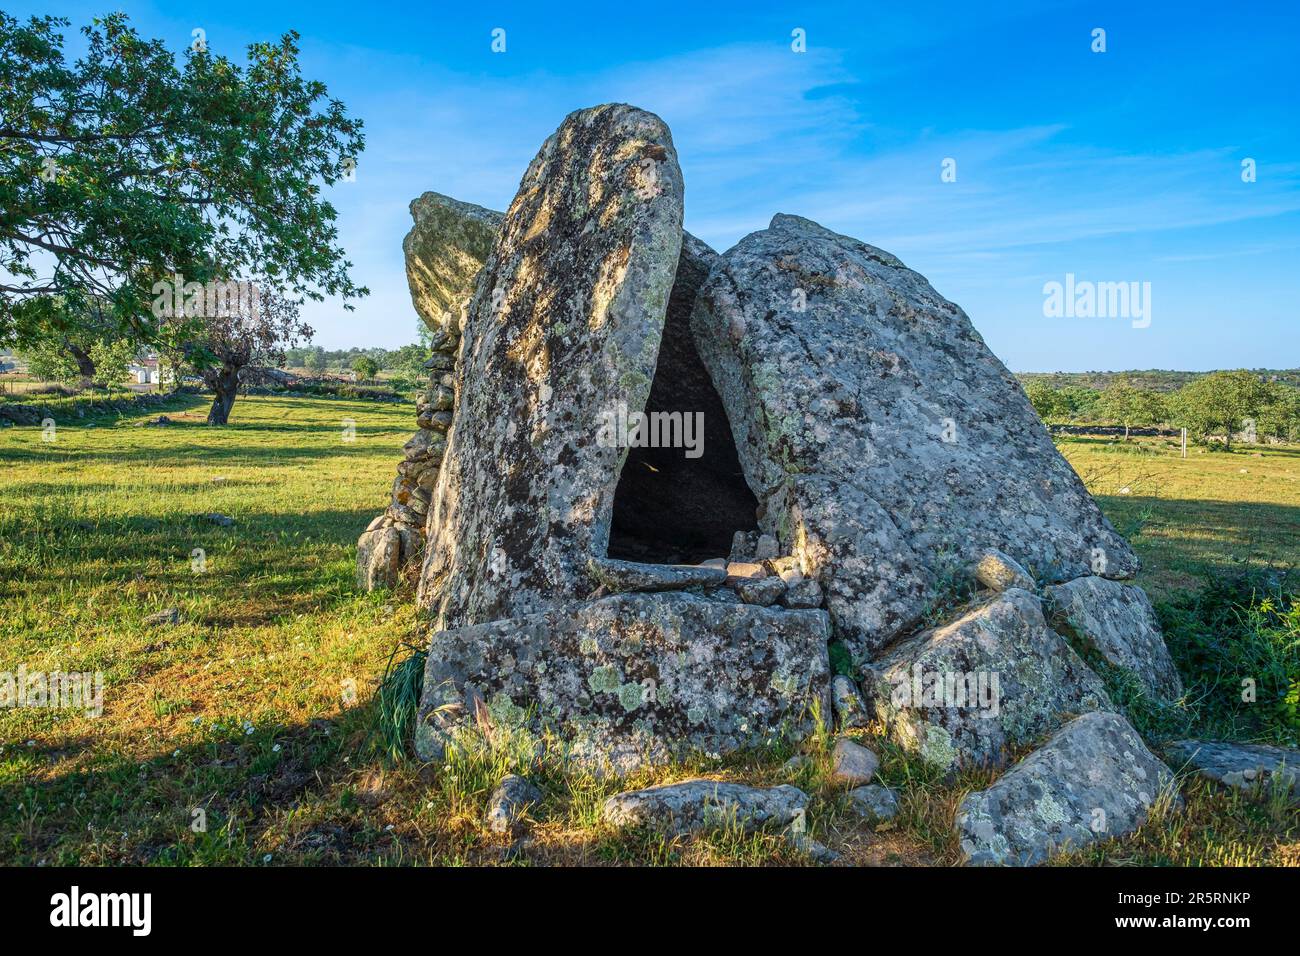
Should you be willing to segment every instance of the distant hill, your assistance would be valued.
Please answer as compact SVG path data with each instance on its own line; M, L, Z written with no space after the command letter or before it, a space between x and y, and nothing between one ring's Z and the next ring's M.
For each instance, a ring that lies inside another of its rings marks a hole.
M1210 373L1167 370L1138 370L1134 371L1098 371L1074 373L1058 372L1030 372L1014 373L1023 385L1033 381L1045 381L1055 389L1070 386L1102 390L1117 380L1126 379L1136 387L1159 392L1173 392L1193 379ZM1255 373L1268 380L1277 381L1300 388L1300 369L1251 369Z

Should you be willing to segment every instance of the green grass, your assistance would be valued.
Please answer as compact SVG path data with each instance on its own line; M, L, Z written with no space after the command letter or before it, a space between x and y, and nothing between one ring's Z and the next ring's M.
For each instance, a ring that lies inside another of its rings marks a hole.
M856 822L829 776L829 733L815 737L803 766L790 770L783 751L697 759L618 782L561 768L549 742L540 761L517 739L466 750L441 767L420 765L404 751L422 657L411 593L360 595L353 586L354 540L385 504L400 450L413 428L411 406L351 400L241 397L227 429L206 428L207 399L189 395L137 414L61 418L54 442L43 442L40 428L0 427L0 670L104 671L106 685L103 717L46 709L0 709L0 862L15 864L536 864L761 865L811 862L778 833L745 834L731 825L691 838L609 830L600 820L600 804L617 789L702 775L765 785L790 782L810 793L810 834L856 865L955 863L951 816L964 793L987 785L992 775L972 772L947 783L871 732L854 732L882 755L882 778L902 793L902 811L893 825L873 830ZM1300 454L1296 449L1195 453L1185 462L1160 441L1127 446L1079 439L1061 445L1146 563L1142 581L1172 609L1211 574L1294 565L1300 532ZM1078 863L1296 863L1300 854L1295 813L1269 800L1188 782L1186 811L1071 859ZM488 796L503 772L526 771L545 794L526 845L492 836L482 824ZM1230 664L1235 645L1207 643L1206 614L1190 610L1187 628L1168 618L1174 652ZM149 613L178 607L180 625L146 626ZM136 425L162 411L178 423L164 428ZM202 516L215 511L235 518L233 527L219 527ZM342 441L346 419L355 421L356 442Z

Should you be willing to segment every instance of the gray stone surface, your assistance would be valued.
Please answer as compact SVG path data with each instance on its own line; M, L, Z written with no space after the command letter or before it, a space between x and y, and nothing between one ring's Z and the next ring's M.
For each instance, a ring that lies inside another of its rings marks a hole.
M863 685L869 703L893 740L937 767L949 771L968 766L1002 766L1007 762L1009 749L1054 731L1073 714L1112 707L1103 685L1066 642L1046 625L1038 597L1022 589L1010 589L967 611L950 623L918 634L891 647L867 670Z
M876 825L889 821L896 817L899 809L899 799L896 790L880 785L869 785L852 789L848 795L852 811L871 824Z
M857 728L864 727L870 722L870 715L861 693L853 680L841 674L833 677L831 686L832 702L835 714L841 727Z
M761 578L743 579L736 582L734 586L737 593L745 603L763 606L769 606L776 603L784 594L786 590L786 584L778 577L773 575Z
M879 758L871 749L846 738L838 738L833 749L831 779L836 782L853 786L869 783L879 768Z
M816 580L810 578L806 578L798 582L787 586L783 602L788 608L817 608L823 606L824 600L822 589Z
M521 776L514 774L510 774L503 778L490 796L486 817L489 830L498 834L508 834L517 826L528 809L541 801L542 795L540 790Z
M688 588L720 586L726 579L726 570L722 568L700 565L658 565L604 558L592 558L589 563L589 569L596 582L612 592L684 590Z
M645 408L682 241L682 182L669 130L657 116L625 105L606 105L572 113L542 147L525 174L467 308L455 415L428 522L429 535L420 588L420 603L437 608L438 627L479 624L582 599L595 590L586 563L606 554L614 493L625 450L598 442L600 415L618 408Z
M738 825L749 832L770 825L781 828L801 818L808 804L808 796L794 786L782 785L770 788L758 788L733 783L699 779L617 794L607 799L603 807L603 818L617 828L643 826L671 833L681 833L705 829L723 829Z
M983 555L976 566L975 577L979 584L996 591L1002 591L1015 587L1031 591L1036 590L1036 585L1032 577L1017 561L1000 551L990 550Z
M1050 621L1057 631L1094 649L1110 663L1131 670L1153 695L1170 700L1181 697L1183 690L1181 680L1164 641L1155 612L1148 597L1141 588L1095 576L1088 576L1045 588L1044 597Z
M701 356L726 406L746 479L760 501L762 531L774 535L822 585L836 631L860 661L912 626L929 606L936 582L950 566L966 567L992 547L1022 556L1044 582L1069 579L1099 568L1108 576L1132 576L1139 564L1056 449L1016 380L988 350L963 312L890 254L795 216L777 215L768 229L752 234L723 255L699 293L692 319Z
M1177 771L1188 767L1223 785L1245 790L1262 787L1266 792L1275 786L1289 790L1292 805L1300 805L1300 750L1264 745L1202 740L1183 740L1172 743L1166 748L1172 765Z
M416 751L425 759L437 759L451 740L473 722L474 700L481 700L494 725L551 731L570 748L571 759L607 772L621 773L692 750L720 754L781 739L801 740L813 730L810 712L814 703L829 712L828 618L822 611L789 611L713 601L684 592L614 595L587 603L516 618L438 632L432 637L416 733Z
M412 302L419 316L431 330L436 331L445 326L444 313L449 311L458 313L462 302L472 288L475 278L489 255L503 219L504 214L429 191L410 203L413 226L402 243Z
M1144 822L1153 803L1172 785L1173 775L1149 750L1123 716L1095 711L1078 717L1057 732L1043 746L1007 772L987 790L969 794L960 805L955 819L963 853L973 865L1034 865L1047 859L1052 853L1131 832Z

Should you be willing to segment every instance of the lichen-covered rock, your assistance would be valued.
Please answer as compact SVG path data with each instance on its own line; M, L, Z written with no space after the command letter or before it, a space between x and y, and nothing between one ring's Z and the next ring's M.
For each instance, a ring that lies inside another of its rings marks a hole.
M1088 573L1131 577L1139 563L1059 453L1013 376L990 353L962 310L936 293L925 279L887 253L798 217L778 214L767 229L751 234L722 256L697 296L692 322L700 352L727 409L746 478L759 500L763 530L776 536L822 584L836 632L860 661L917 622L931 599L935 581L952 564L969 565L991 547L1022 556L1043 581L1060 581Z
M525 174L467 308L454 419L429 518L430 538L421 577L420 601L438 607L438 626L453 627L497 620L584 598L595 588L587 569L589 559L606 555L614 493L625 449L599 439L599 415L623 407L636 411L646 406L682 240L682 181L671 136L658 116L624 105L606 105L572 113L542 147Z
M1177 770L1189 765L1206 777L1224 785L1244 790L1261 787L1266 793L1276 786L1289 792L1292 805L1300 805L1300 750L1264 745L1202 740L1181 740L1167 746L1171 762Z
M1101 682L1062 638L1046 625L1038 597L1027 591L1013 587L943 626L925 631L892 646L867 670L864 685L868 701L894 741L946 772L969 766L1003 766L1010 750L1056 729L1072 715L1112 706Z
M868 823L875 825L892 820L897 815L899 808L899 799L896 790L880 785L868 785L852 789L848 794L851 810Z
M363 533L357 544L357 587L365 591L394 587L398 582L401 564L401 537L398 530L390 520L378 527Z
M1165 643L1151 602L1142 588L1094 576L1087 576L1044 589L1044 597L1052 625L1060 632L1099 652L1109 663L1130 670L1154 696L1175 701L1183 692L1181 680Z
M594 579L610 592L653 591L683 590L689 588L708 588L720 586L727 577L725 568L705 565L658 565L604 558L594 558L589 561L589 569Z
M1013 587L1033 591L1037 588L1034 580L1020 564L1006 554L996 550L990 550L983 555L976 566L975 577L979 584L996 591L1003 591Z
M407 277L413 304L420 317L430 329L436 332L443 326L443 314L449 311L457 312L491 250L504 214L429 191L410 203L410 211L414 224L403 242Z
M548 729L570 749L570 758L604 771L621 773L691 751L719 754L785 739L800 740L812 731L813 705L829 710L828 618L822 611L789 611L718 602L683 592L614 595L586 603L515 618L438 632L431 639L416 733L416 751L425 759L437 759L480 710L496 725L540 734Z
M619 828L643 826L670 833L681 833L709 829L722 829L738 826L749 832L768 825L781 827L803 817L809 800L804 792L790 785L762 788L705 779L697 779L617 794L608 798L603 806L602 815L608 823Z
M831 691L834 711L841 727L857 728L866 726L870 721L865 702L854 681L845 675L840 674L833 677Z
M538 788L519 775L510 774L502 779L489 798L486 820L490 831L499 834L508 834L515 828L529 808L542 800L542 794Z
M824 602L823 593L816 579L806 578L792 584L788 584L783 600L785 606L793 609L804 608L817 608L822 606Z
M745 603L763 606L769 606L776 603L784 594L787 587L780 577L772 575L767 577L757 578L747 578L739 580L734 585L737 593Z
M1173 774L1146 746L1125 718L1111 713L1093 712L1074 719L986 790L969 794L959 806L955 821L963 853L973 865L1034 865L1047 859L1052 853L1131 832L1144 822L1153 803L1173 784Z

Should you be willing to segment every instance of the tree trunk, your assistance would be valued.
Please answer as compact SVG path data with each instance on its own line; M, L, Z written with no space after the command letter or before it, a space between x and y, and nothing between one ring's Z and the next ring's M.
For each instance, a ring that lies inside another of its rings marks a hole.
M226 425L235 400L239 383L239 368L224 365L210 381L211 386L216 394L207 419L208 425Z
M1125 426L1124 441L1128 442L1129 440L1130 427L1126 422Z
M65 340L65 347L74 359L77 365L80 378L80 387L85 388L92 387L97 370L94 362L84 350L71 341Z

